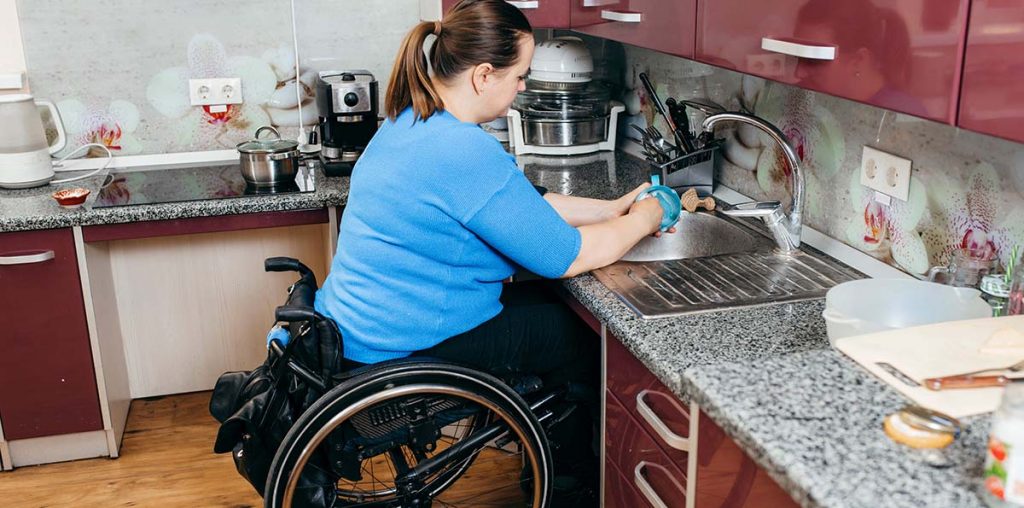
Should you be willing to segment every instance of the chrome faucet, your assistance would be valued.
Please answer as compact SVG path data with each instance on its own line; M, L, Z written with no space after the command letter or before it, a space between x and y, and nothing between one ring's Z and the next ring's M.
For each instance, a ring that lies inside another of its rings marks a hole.
M716 124L725 121L733 121L751 125L765 132L779 145L791 170L793 196L791 209L788 218L782 210L781 203L776 201L742 203L721 211L727 215L741 217L761 217L771 232L782 254L791 254L797 251L801 242L802 217L805 201L805 184L804 175L799 163L799 158L786 137L777 127L765 120L753 115L734 112L725 112L707 116L701 125L704 132L711 132Z

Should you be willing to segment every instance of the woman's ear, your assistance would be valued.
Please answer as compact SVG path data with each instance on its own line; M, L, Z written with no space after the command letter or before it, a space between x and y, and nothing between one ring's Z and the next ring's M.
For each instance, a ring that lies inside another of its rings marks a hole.
M477 94L482 93L491 86L496 78L494 67L489 63L475 65L472 75L472 79L474 90Z

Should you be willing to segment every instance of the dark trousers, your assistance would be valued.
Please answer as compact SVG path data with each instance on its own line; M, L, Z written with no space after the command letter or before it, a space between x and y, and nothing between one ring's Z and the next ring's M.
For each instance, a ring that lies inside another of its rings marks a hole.
M597 425L600 351L600 338L542 282L525 282L506 285L501 296L504 308L498 315L471 330L450 338L432 348L414 353L414 356L427 356L456 362L499 376L526 374L539 376L546 387L555 387L570 383L586 386L590 396L565 420L553 428L549 435L555 461L555 474L584 477L588 482L594 480L598 466L593 444Z

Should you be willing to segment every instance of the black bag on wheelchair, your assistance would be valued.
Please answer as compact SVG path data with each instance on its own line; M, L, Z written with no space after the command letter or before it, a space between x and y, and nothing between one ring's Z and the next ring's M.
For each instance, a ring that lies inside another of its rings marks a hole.
M287 347L274 340L268 345L268 356L264 363L251 371L225 373L217 380L210 403L210 412L221 423L214 446L214 453L231 453L238 472L262 495L272 461L279 446L298 417L328 389L322 382L332 379L342 369L343 355L341 335L332 319L303 321L289 320L290 338ZM314 296L317 288L316 276L298 261L286 258L269 258L265 264L268 271L296 270L302 274L300 279L290 287L286 305L278 309L279 317L282 310L312 313ZM325 499L322 506L330 506L331 502ZM308 372L306 376L299 375L296 371Z

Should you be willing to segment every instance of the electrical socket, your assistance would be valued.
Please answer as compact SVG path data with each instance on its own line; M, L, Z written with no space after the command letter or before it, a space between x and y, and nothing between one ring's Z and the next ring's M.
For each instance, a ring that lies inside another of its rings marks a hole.
M194 106L236 104L242 103L241 78L209 78L207 79L189 79L189 85L190 103Z
M862 154L861 169L861 184L887 195L904 201L908 200L912 165L912 161L895 155L884 152L864 145Z

